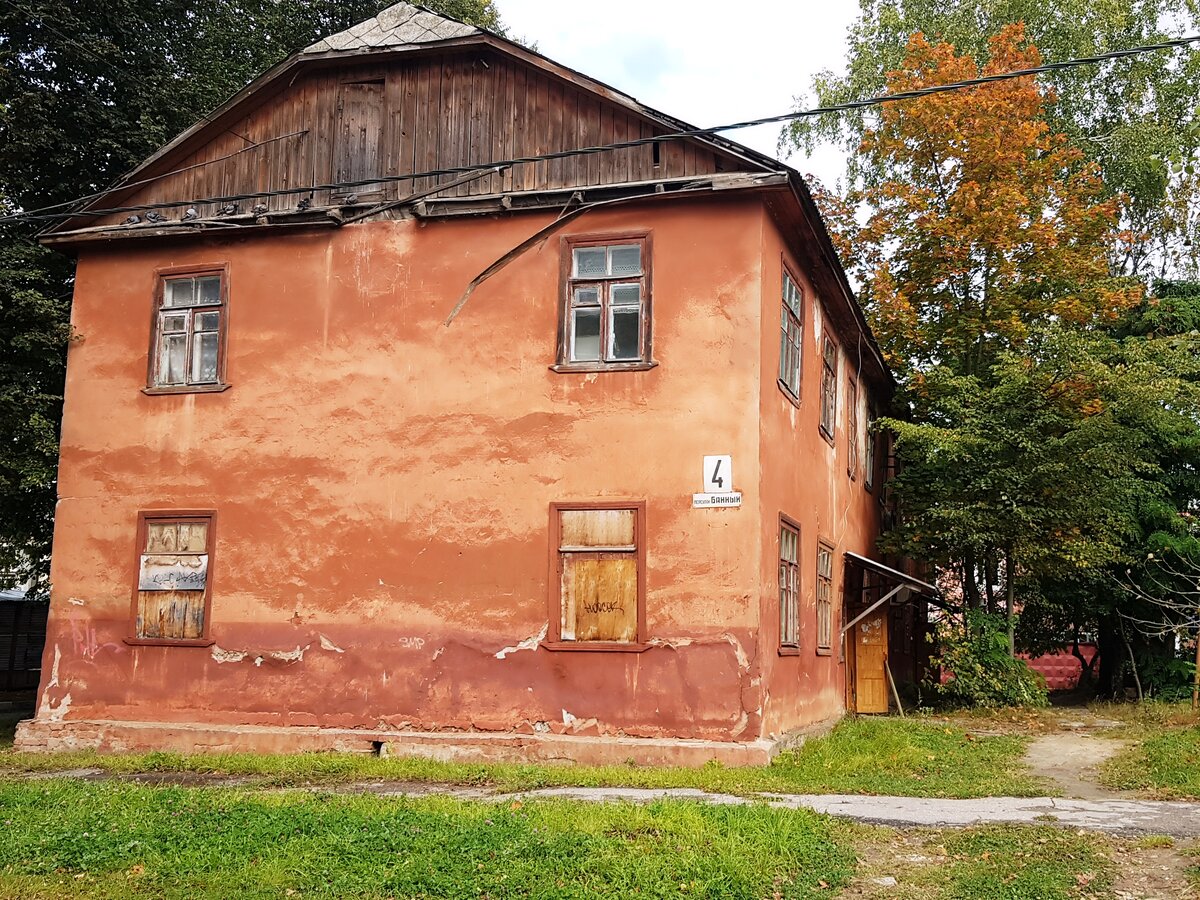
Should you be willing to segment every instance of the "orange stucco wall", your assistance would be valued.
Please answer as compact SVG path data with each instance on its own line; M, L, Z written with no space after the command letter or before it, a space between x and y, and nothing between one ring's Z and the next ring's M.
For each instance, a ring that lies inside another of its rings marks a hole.
M441 323L471 277L546 221L542 216L377 223L303 234L87 251L80 256L73 319L81 338L70 350L46 675L39 718L478 729L596 729L603 733L745 739L759 736L757 570L760 510L753 483L758 452L756 366L760 310L761 206L749 199L598 211L575 223L572 232L653 231L654 370L586 375L553 373L560 249L557 235L482 286L450 329ZM548 503L609 498L647 501L647 630L655 646L643 653L556 652L532 648L548 622ZM137 512L157 508L217 509L210 648L127 646ZM227 263L230 282L227 391L216 395L143 395L156 267ZM705 453L732 453L747 498L740 510L692 510Z
M838 715L845 707L846 668L839 633L843 620L844 551L873 557L881 520L877 493L866 491L863 472L868 399L876 389L858 370L856 335L838 334L824 308L835 299L820 296L773 217L764 216L762 251L762 305L760 421L760 485L762 528L760 645L763 669L763 735L782 735L803 725ZM798 655L779 655L778 564L781 514L799 524L800 646ZM802 287L804 296L801 395L797 404L778 387L782 278L785 265ZM815 595L818 541L834 546L832 650L826 654L818 651ZM840 346L837 411L833 442L820 432L822 366L821 335L828 328ZM849 376L858 382L858 416L859 463L854 480L849 476Z
M875 525L869 495L846 478L843 435L833 450L816 433L814 314L805 323L805 400L798 410L777 390L780 260L786 244L759 199L751 196L658 203L596 211L572 223L566 234L651 231L654 370L564 375L553 372L561 235L555 235L480 287L451 328L441 323L473 276L548 220L540 215L357 224L340 230L86 250L80 254L73 317L80 339L70 348L53 566L53 597L38 721L54 723L101 719L214 724L569 732L748 741L839 714L843 697L838 659L811 655L816 536L837 542L836 591L841 589L840 551L868 549ZM537 645L549 622L549 503L604 499L646 501L648 649L641 653L553 651ZM138 511L169 508L217 509L210 648L127 645ZM144 395L156 268L218 263L229 268L228 390L220 394ZM805 655L779 658L776 568L780 511L802 521ZM704 454L732 454L741 509L691 509Z

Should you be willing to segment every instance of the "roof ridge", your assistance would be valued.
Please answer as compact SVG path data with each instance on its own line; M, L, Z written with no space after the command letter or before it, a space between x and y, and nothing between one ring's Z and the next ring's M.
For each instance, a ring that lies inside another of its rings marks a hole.
M305 48L301 53L305 54L398 48L485 33L482 29L443 15L425 7L400 1L379 11L375 16L357 23L344 30L328 36Z

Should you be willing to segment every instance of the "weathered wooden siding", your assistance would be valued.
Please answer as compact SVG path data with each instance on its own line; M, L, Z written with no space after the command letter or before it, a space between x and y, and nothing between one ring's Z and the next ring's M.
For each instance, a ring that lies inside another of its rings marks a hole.
M366 178L374 167L389 176L483 164L492 161L654 136L666 129L639 113L516 60L488 50L471 50L310 71L202 146L166 159L148 175L187 169L157 180L121 202L125 206L244 194ZM738 160L695 141L666 141L658 147L658 163L653 145L519 165L503 173L460 186L441 196L466 196L602 185L738 170ZM428 177L381 184L385 200L432 187L440 179ZM294 194L242 202L242 213L261 201L273 211L294 209L304 195ZM311 199L314 207L336 203L349 191L317 191ZM200 216L216 215L220 204L196 204ZM289 135L294 135L238 154L252 144ZM378 140L367 132L380 111ZM183 207L165 212L172 219L184 213ZM95 224L121 222L123 214Z

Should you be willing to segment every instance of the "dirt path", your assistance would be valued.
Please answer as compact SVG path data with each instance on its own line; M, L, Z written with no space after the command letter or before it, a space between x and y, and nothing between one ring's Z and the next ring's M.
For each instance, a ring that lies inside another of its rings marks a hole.
M1060 787L1064 797L1083 800L1105 800L1126 798L1128 794L1110 789L1098 783L1098 771L1101 764L1128 746L1128 741L1096 735L1095 731L1118 726L1118 722L1099 718L1085 709L1066 708L1057 711L1057 729L1037 737L1029 744L1024 761L1034 774L1047 778Z

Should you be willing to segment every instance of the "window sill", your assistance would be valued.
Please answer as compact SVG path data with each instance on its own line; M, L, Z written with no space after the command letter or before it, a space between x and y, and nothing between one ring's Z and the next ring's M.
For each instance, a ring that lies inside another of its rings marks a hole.
M161 395L207 393L219 393L227 390L233 385L226 383L221 384L160 387L145 387L141 389L145 395Z
M831 648L817 648L815 652L817 656L829 657L832 656L833 652Z
M832 433L826 430L823 426L819 426L819 432L822 438L832 447L836 446L835 443L835 439Z
M601 642L597 641L584 642L566 641L543 641L539 646L550 651L575 651L640 653L649 649L650 645L646 643Z
M797 408L800 408L801 404L800 398L781 380L777 378L777 384L781 392L790 403Z
M187 647L197 647L204 648L212 646L216 643L214 639L176 639L127 637L122 640L126 645L135 646Z
M562 374L580 373L627 372L647 371L658 366L657 362L638 361L623 363L561 363L552 365L548 367L551 371Z
M798 657L801 653L801 648L798 646L783 646L778 648L778 655L782 657Z

